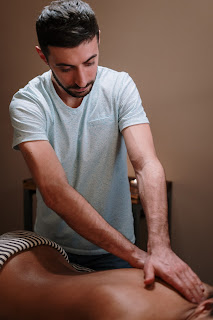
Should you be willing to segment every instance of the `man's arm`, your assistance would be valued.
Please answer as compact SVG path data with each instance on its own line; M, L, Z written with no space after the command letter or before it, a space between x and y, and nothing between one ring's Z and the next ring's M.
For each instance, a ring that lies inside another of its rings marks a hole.
M193 302L200 302L203 296L203 286L201 281L187 265L175 255L170 246L170 242L168 230L167 211L167 198L165 174L163 168L156 155L152 136L149 124L142 124L125 128L122 132L126 144L129 157L135 171L140 197L147 221L148 231L148 251L149 255L146 260L144 265L145 279L145 284L150 284L154 282L155 275L157 275L180 291L185 297Z
M32 176L42 195L43 199L47 206L57 213L69 226L86 239L109 252L127 261L134 266L137 264L138 255L140 257L140 261L142 265L146 256L145 252L139 249L128 240L120 233L108 224L94 208L73 188L69 185L64 171L53 149L48 141L35 141L31 142L25 142L20 144L19 147L31 172Z

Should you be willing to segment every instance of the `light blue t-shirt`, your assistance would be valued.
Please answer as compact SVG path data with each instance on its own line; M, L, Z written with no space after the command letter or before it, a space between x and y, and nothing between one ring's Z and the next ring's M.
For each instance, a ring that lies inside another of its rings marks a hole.
M125 144L121 131L129 126L148 122L138 91L133 81L127 73L114 71L103 67L98 67L96 79L91 92L83 100L80 106L75 109L68 107L60 98L54 88L51 78L51 70L30 81L24 88L19 90L13 97L10 107L11 119L14 131L13 147L17 149L19 144L25 141L48 140L54 149L59 160L64 168L69 184L79 192L97 211L106 221L133 243L135 240L127 168L127 156ZM37 193L37 213L35 227L36 232L56 242L69 252L77 254L99 254L106 253L106 251L89 242L74 231L54 212L46 206L38 190Z

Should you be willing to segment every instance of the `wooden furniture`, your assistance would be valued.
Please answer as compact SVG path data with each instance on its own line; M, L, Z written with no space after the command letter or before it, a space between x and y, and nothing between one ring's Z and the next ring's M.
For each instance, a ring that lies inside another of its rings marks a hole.
M36 186L33 180L34 179L25 179L27 180L23 180L23 188L24 206L24 229L32 231L33 229L33 194L37 193L36 192Z
M134 221L134 228L136 239L136 245L142 249L146 251L147 235L146 221L143 209L140 202L137 186L131 183L135 178L133 177L129 177L131 197L133 213ZM33 196L36 192L36 186L33 179L27 179L23 181L24 208L24 229L32 231L33 229ZM170 232L171 220L171 208L172 186L172 182L167 181L167 188L168 210L168 216L169 230Z

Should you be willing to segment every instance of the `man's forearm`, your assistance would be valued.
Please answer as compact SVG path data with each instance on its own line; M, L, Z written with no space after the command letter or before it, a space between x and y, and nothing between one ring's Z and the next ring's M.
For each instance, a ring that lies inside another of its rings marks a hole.
M168 212L167 199L166 182L164 170L157 157L145 163L143 167L140 171L136 172L136 176L138 184L139 192L141 201L146 217L148 229L148 250L164 245L165 246L170 246L170 243L168 231Z
M48 200L45 200L47 205L54 211L61 216L62 219L74 230L89 241L111 253L129 262L133 266L138 266L138 260L140 260L140 266L141 268L146 257L146 253L139 249L105 221L101 216L78 192L67 184L56 188L57 190L52 189L47 192L48 196Z

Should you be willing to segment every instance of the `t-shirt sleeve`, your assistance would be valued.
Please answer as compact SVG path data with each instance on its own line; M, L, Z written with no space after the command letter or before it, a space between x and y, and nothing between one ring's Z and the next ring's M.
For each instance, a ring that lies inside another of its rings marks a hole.
M120 131L129 126L130 126L138 124L149 123L149 121L142 105L142 99L141 101L140 95L136 86L134 82L130 76L126 73L124 73L123 81L122 82L120 86L119 93L119 112L118 116L119 126Z
M29 141L44 140L48 140L46 132L46 117L44 112L37 102L32 99L25 96L19 92L14 95L9 108L12 126L14 131L13 132L13 138L12 147L19 150L18 145L23 142Z

